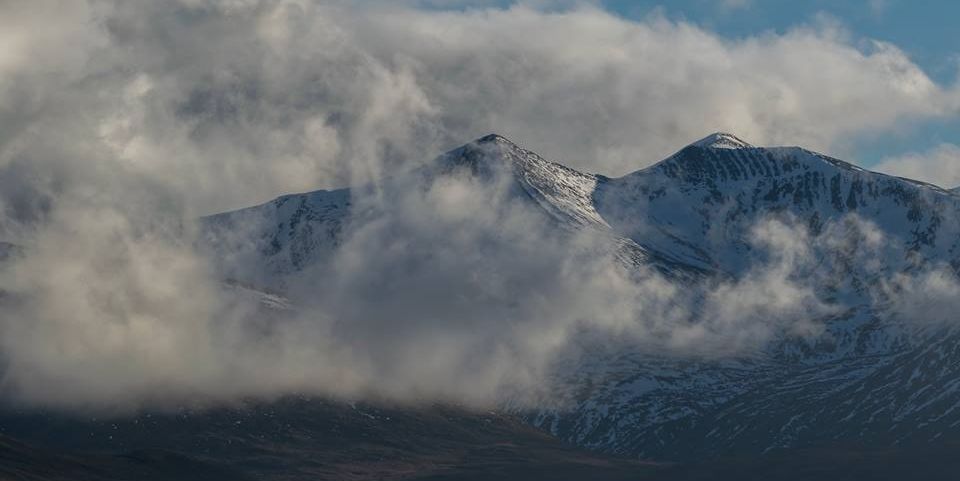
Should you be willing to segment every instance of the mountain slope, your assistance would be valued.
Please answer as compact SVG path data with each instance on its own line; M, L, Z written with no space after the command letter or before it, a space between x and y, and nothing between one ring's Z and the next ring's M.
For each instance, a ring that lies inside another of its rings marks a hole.
M731 135L718 133L690 145L658 164L616 179L583 173L546 160L496 135L484 137L379 185L287 196L263 205L204 219L208 243L229 277L282 290L291 273L323 266L350 237L353 228L378 207L365 199L390 198L391 192L428 188L440 178L462 176L503 184L496 192L541 214L560 234L585 230L596 232L617 248L627 269L653 269L686 290L747 278L786 250L783 245L759 249L753 232L772 220L784 225L793 250L788 278L808 285L832 310L811 320L824 331L809 337L778 335L759 352L729 357L663 355L630 347L601 349L557 370L554 396L564 401L561 408L524 413L528 421L580 446L648 458L684 460L731 454L757 454L780 448L819 445L840 440L882 446L960 437L960 394L953 388L960 383L958 339L952 327L925 323L926 311L907 319L894 306L901 292L892 280L944 266L949 277L960 261L960 199L953 193L928 184L875 173L799 147L757 148Z
M881 446L958 436L960 396L952 387L959 381L956 333L949 327L933 329L921 319L898 319L885 308L888 293L877 286L899 273L921 270L935 264L957 265L960 211L959 198L935 186L876 173L800 148L757 148L726 134L717 134L687 147L659 164L617 179L602 179L595 193L598 210L614 229L662 256L726 276L741 277L760 256L750 241L751 228L771 218L785 219L811 235L804 274L822 297L844 308L825 320L823 334L807 340L784 339L771 345L762 355L723 361L662 359L626 352L580 367L595 388L570 400L571 411L533 415L531 421L581 445L663 459L687 459L731 453L760 453L775 448L821 444L843 439ZM883 237L874 245L851 219L867 220ZM917 335L914 325L931 329ZM575 380L560 385L577 385Z
M683 149L669 158L649 168L615 179L603 179L595 193L598 210L615 229L659 251L668 252L687 263L732 272L741 271L746 249L744 234L750 227L769 215L791 214L816 234L827 224L852 213L876 223L880 230L896 243L902 255L921 256L917 261L952 258L957 255L960 220L952 215L960 211L960 199L935 186L867 171L848 163L797 147L756 148L727 134L715 134Z

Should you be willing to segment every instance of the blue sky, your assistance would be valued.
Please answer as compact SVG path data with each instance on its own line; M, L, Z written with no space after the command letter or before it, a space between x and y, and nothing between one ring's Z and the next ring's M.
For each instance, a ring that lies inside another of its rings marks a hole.
M380 178L400 163L421 161L493 131L550 159L584 171L616 176L647 167L713 131L729 131L756 145L799 145L879 170L948 187L960 186L960 86L957 81L960 37L952 31L960 3L889 0L787 2L768 0L307 0L136 2L121 1L67 2L38 0L0 3L0 107L0 159L35 159L33 179L70 179L86 187L92 172L130 169L173 192L163 200L191 212L212 213L260 202L286 193L357 184ZM91 168L75 159L79 145L89 146ZM7 197L26 195L17 176Z
M880 40L893 43L903 50L934 79L942 83L955 81L960 57L960 34L955 24L960 17L960 2L945 0L912 1L902 0L862 0L838 1L818 0L796 1L772 0L677 0L668 2L644 0L603 0L604 7L625 17L637 19L658 11L673 19L686 20L730 38L756 35L771 31L781 33L799 24L815 22L819 17L826 16L839 22L855 36Z

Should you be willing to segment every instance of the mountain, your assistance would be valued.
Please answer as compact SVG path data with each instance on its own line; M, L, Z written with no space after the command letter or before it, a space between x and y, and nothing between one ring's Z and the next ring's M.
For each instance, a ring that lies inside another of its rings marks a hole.
M960 195L929 184L881 174L799 147L756 147L730 134L715 133L648 167L617 178L581 172L548 160L498 135L489 135L372 184L282 196L264 204L202 218L200 248L214 259L228 293L260 303L265 317L280 318L314 301L315 282L332 282L347 248L369 257L387 246L362 243L371 225L382 229L393 240L449 214L455 220L430 237L411 237L399 245L428 268L439 259L429 244L419 252L413 244L462 235L461 231L500 223L536 232L527 238L514 231L483 237L476 257L481 259L516 242L536 242L515 259L560 245L571 250L564 262L577 262L581 244L546 241L587 237L602 244L630 278L661 280L690 303L681 321L702 326L703 345L711 346L744 330L763 334L746 340L751 349L674 348L624 338L587 333L575 339L578 355L556 359L544 397L552 402L533 406L506 398L497 413L480 413L452 406L386 406L296 397L203 411L147 412L130 417L101 420L44 412L0 408L0 479L164 479L185 472L199 479L733 479L895 479L924 474L947 480L957 466L950 454L960 436L960 335L953 324L960 263ZM781 291L811 299L784 309ZM17 254L16 246L0 246L0 256ZM401 213L408 224L383 222ZM744 304L721 317L713 311ZM424 206L440 209L418 218ZM448 180L465 181L448 189Z
M817 234L824 225L852 214L875 223L903 255L917 256L916 262L953 258L960 240L952 236L958 230L958 221L954 216L959 200L949 192L932 185L867 171L851 164L797 147L756 148L728 134L713 134L652 167L615 179L603 179L594 195L598 210L614 228L660 252L667 252L686 264L735 273L743 263L746 250L743 233L767 215L790 214ZM639 218L650 228L642 233L634 229Z
M324 264L349 237L351 223L368 214L369 206L357 202L376 190L409 189L448 174L507 178L506 195L537 210L561 232L589 229L606 235L627 268L651 268L680 285L694 287L749 277L772 253L758 249L752 235L758 225L774 220L788 226L805 254L790 276L803 277L832 309L814 319L824 332L807 338L780 334L760 352L728 357L669 356L630 348L604 350L558 370L555 395L564 407L522 413L529 422L579 446L630 456L683 461L728 455L760 454L775 449L849 442L886 447L960 437L959 344L954 329L898 316L893 304L901 287L890 281L938 267L952 277L960 261L960 196L926 183L881 174L799 147L756 147L730 134L717 133L693 143L656 165L616 178L581 172L544 159L498 135L486 136L416 168L411 175L417 182L386 180L383 185L284 196L262 205L206 218L207 241L229 276L280 288L298 271ZM783 246L772 246L774 258Z
M365 185L352 189L324 190L280 197L265 204L203 218L206 240L230 276L255 278L283 284L284 277L310 266L324 263L345 238L349 222L367 215L370 205L356 203L356 198L369 199L391 189L424 188L437 178L465 172L469 175L491 179L503 173L511 179L507 196L527 200L564 225L608 227L596 209L592 197L599 178L546 160L534 153L520 148L505 138L492 134L447 153L409 173L398 175L377 186Z
M614 229L661 256L720 275L743 276L756 254L746 233L765 219L785 217L815 238L839 226L826 242L807 241L809 264L804 272L823 298L832 299L842 310L823 320L824 333L809 339L783 339L756 356L719 360L653 358L629 351L582 367L572 383L588 378L593 389L575 394L572 411L534 414L533 422L583 446L662 459L686 460L732 453L755 454L778 448L820 445L838 440L884 446L922 443L957 436L960 419L955 412L960 404L957 337L951 325L933 328L922 319L901 319L889 311L890 293L880 287L891 278L935 265L949 266L945 275L952 276L957 265L960 198L936 186L868 171L836 159L796 147L756 148L728 134L713 134L649 168L615 179L603 179L594 193L597 209ZM850 219L866 220L883 238L872 243Z

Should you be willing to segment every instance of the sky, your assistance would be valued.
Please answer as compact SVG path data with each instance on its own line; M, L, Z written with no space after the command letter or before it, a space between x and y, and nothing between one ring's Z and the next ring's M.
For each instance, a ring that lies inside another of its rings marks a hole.
M843 10L816 1L794 13L764 1L648 3L523 2L287 0L15 0L0 3L0 241L17 245L20 254L0 266L0 305L0 398L74 407L119 403L127 407L205 397L218 399L303 390L441 397L482 401L506 382L537 380L542 368L585 319L645 337L651 322L670 336L705 338L733 321L767 319L765 287L776 290L787 313L811 312L811 285L793 285L794 272L810 259L792 226L758 226L757 242L775 252L799 252L740 283L719 286L748 304L727 306L693 336L681 289L652 274L638 279L621 271L597 238L556 240L523 206L515 206L495 187L453 183L392 192L382 184L456 147L495 131L546 158L583 171L616 177L650 166L713 131L728 131L756 145L798 145L877 169L949 187L960 185L960 139L955 136L960 96L947 22L955 6L925 3L923 29L908 25L916 12L893 0ZM374 186L367 202L374 213L351 227L353 238L333 259L334 278L305 278L301 285L325 289L304 297L328 302L281 325L265 339L249 302L238 301L198 245L197 217L265 202L284 194L359 185ZM772 335L759 322L743 329L764 339ZM468 312L452 322L441 313ZM485 198L484 211L477 215L476 198ZM564 301L516 303L516 298Z
M693 0L670 2L620 1L612 0L603 3L608 8L629 18L640 18L653 12L661 12L670 17L684 18L731 38L740 38L772 32L783 32L799 22L836 21L855 38L874 39L892 43L902 50L935 81L945 84L956 83L960 69L960 38L950 19L960 17L960 4L948 1L911 2L902 0L821 1L788 2L772 0L736 0L716 2ZM850 157L865 166L875 166L888 157L904 155L921 150L936 149L944 143L956 143L960 137L960 118L956 115L948 118L902 126L894 136L870 134L854 139Z
M71 136L104 141L91 147L111 149L129 173L148 177L177 191L167 199L202 214L258 203L285 193L363 183L404 162L418 162L490 132L500 133L546 157L586 171L616 176L647 166L713 131L729 131L757 145L799 145L863 165L949 187L960 185L956 161L960 112L956 42L950 40L953 3L863 2L812 2L733 1L625 2L411 0L406 2L274 0L179 0L164 6L91 0L58 10L56 1L5 3L0 66L5 163L21 167L37 143L23 138L47 128L57 132L43 142L47 151L70 143ZM30 186L14 181L3 204L26 216ZM44 155L46 173L67 174L71 166ZM42 168L37 161L18 173Z
M579 2L548 1L536 2L496 1L480 2L425 2L426 7L456 9L496 6L503 9L521 2L548 10L563 10L575 5L592 5L624 18L639 21L653 17L664 17L677 22L687 22L729 40L740 40L773 35L781 35L801 25L828 24L842 30L852 45L864 46L875 40L890 43L899 49L934 81L943 85L956 85L960 71L960 37L952 20L960 16L960 3L938 0L915 2L900 0L857 0L845 1L815 0L792 2L776 0L599 0ZM893 131L860 133L845 140L844 149L836 154L867 167L880 166L900 175L917 174L918 170L907 167L899 168L902 158L916 158L920 151L935 159L960 141L960 115L955 114L939 118L899 123ZM938 176L930 175L925 180L931 180Z
M957 82L960 71L960 35L951 19L960 18L960 4L949 1L864 0L842 1L817 0L794 2L774 0L682 0L669 2L640 0L636 1L604 0L602 6L628 18L639 18L658 13L674 19L689 21L729 38L741 38L772 33L781 33L802 22L835 21L854 39L874 39L894 44L935 81L949 85ZM868 134L854 140L851 158L866 166L876 165L885 158L933 148L941 144L960 142L960 116L956 115L948 118L902 126L895 136Z

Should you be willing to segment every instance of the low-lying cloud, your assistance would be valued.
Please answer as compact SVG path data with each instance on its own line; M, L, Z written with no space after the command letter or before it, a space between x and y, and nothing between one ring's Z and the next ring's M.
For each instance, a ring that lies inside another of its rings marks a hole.
M754 242L776 254L738 280L702 287L705 317L691 307L688 290L654 272L625 270L603 237L586 231L557 237L541 214L511 200L503 188L462 179L436 183L424 190L382 191L382 180L488 131L504 132L545 156L585 170L617 175L649 164L710 130L732 130L760 143L797 143L828 150L865 131L884 131L905 120L949 115L957 109L957 90L934 83L894 45L872 42L865 48L832 25L799 26L788 32L731 41L687 23L655 17L632 22L591 7L546 12L530 7L447 11L336 2L287 1L63 2L5 2L0 14L0 239L21 246L19 256L0 267L2 392L7 401L75 408L122 409L280 395L289 392L491 403L503 392L534 388L575 331L587 327L621 334L639 345L726 352L755 349L780 332L811 333L810 314L831 311L796 275L805 257L777 225L758 226ZM296 309L265 313L257 300L223 284L216 266L196 251L196 216L258 203L282 193L372 183L376 186L372 214L356 225L329 265L303 273Z
M550 370L558 360L583 354L583 337L614 340L632 350L669 356L707 358L760 353L776 338L817 336L823 328L820 320L838 311L817 290L817 249L841 250L843 242L869 247L880 243L867 231L866 242L850 241L850 230L865 230L854 220L813 237L802 223L774 218L759 223L747 238L757 255L736 280L673 278L647 267L628 267L607 233L590 228L563 230L538 205L519 193L510 175L495 172L492 177L451 173L424 183L419 175L394 178L370 199L327 261L290 274L287 293L293 306L268 310L250 290L222 282L215 266L191 246L189 229L139 231L119 217L73 218L52 225L97 225L82 237L49 229L4 268L5 313L0 346L5 357L4 390L8 401L65 408L110 411L217 403L252 397L266 399L294 392L346 398L377 398L404 402L445 401L487 407L509 399L515 406L534 401L549 386Z

